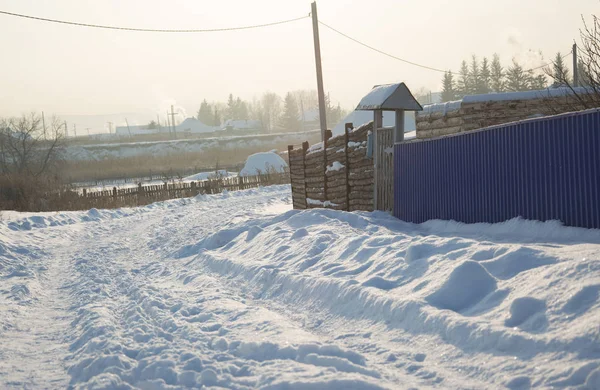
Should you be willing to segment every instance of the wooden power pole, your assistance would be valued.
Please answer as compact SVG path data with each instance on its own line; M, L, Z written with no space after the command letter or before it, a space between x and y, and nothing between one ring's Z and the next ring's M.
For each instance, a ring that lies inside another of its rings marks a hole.
M578 69L577 48L577 44L575 43L574 42L572 50L573 60L573 84L574 88L579 86L578 79Z
M44 139L47 139L47 133L45 121L44 113L42 110L42 119L43 129Z
M171 106L171 113L168 115L171 115L171 123L173 131L174 138L176 139L177 137L176 133L175 120L174 118L176 114L174 112L174 108L172 104Z
M323 142L325 139L325 132L327 129L326 116L325 97L323 83L321 60L320 45L318 22L317 9L316 1L311 4L311 12L313 28L313 32L315 56L318 92L320 125L322 138Z

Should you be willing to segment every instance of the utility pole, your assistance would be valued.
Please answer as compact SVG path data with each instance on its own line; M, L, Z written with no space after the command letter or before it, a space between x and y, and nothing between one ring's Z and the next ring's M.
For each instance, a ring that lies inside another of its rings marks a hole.
M131 135L130 126L129 126L127 118L125 118L126 125L128 130L129 136L131 139Z
M73 124L73 127L74 137L77 137L76 128L76 124Z
M573 83L574 87L578 87L579 85L578 80L579 82L578 75L578 69L577 48L577 44L575 43L574 42L572 51L573 57Z
M168 111L167 112L167 117L166 115L167 121L167 127L169 131L169 133L170 135L172 131L171 127L171 124L169 116L170 115Z
M313 27L314 46L316 67L317 81L319 105L319 113L322 141L325 141L325 132L327 129L326 116L325 99L322 72L321 61L320 44L318 23L317 8L316 1L311 4L311 12Z
M157 120L158 132L161 133L161 128L159 114L157 114Z
M109 134L112 134L112 128L113 122L108 121L110 122L108 122L109 130Z
M44 139L47 139L46 125L45 122L44 112L42 110L42 119L43 127Z
M175 115L173 105L171 105L171 123L173 131L174 138L176 139L177 137L175 123L175 118L174 120Z
M68 138L68 130L67 123L68 122L64 121L65 134L65 138Z
M88 135L88 139L90 136L90 128L86 128Z

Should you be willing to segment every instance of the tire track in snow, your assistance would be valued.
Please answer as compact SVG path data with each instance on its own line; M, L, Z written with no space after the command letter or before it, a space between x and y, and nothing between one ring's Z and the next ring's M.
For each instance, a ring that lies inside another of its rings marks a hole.
M365 366L362 355L338 347L277 313L261 307L210 275L187 272L186 259L171 260L163 255L172 253L173 241L190 242L190 236L206 237L208 233L252 217L266 208L281 208L280 197L288 197L287 190L271 195L258 193L228 200L226 209L218 210L219 202L212 200L206 204L187 201L165 203L164 210L87 227L91 232L79 241L73 255L75 259L69 288L77 315L74 332L79 336L71 343L72 363L69 369L72 386L85 384L110 388L130 385L148 387L218 385L229 388L283 387L303 384L326 388L343 384L360 388L382 388L374 383L381 374ZM192 217L187 210L198 206L206 212L195 210ZM193 218L199 214L203 215L202 219Z

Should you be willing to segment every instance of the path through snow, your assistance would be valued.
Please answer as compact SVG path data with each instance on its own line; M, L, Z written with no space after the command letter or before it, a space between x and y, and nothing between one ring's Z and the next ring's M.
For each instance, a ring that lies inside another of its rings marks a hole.
M600 380L600 232L516 220L492 226L434 222L413 226L379 213L347 213L328 210L290 211L289 186L276 187L164 202L133 209L42 214L6 213L0 227L0 388L167 388L206 387L291 389L350 388L362 389L427 387L464 388L550 386L596 388Z

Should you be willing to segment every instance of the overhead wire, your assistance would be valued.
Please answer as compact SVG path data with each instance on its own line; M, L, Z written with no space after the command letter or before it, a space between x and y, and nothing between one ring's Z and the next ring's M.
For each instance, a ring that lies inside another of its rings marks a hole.
M40 17L4 11L0 10L0 14L33 20L68 25L83 27L113 30L141 32L166 33L207 33L214 32L235 31L262 28L294 22L310 17L310 14L295 18L260 24L253 25L206 29L160 29L142 28L92 24ZM441 73L448 73L454 75L459 73L425 65L396 56L367 44L319 20L319 24L344 37L360 45L385 56L410 65L424 69ZM527 72L537 70L551 65L554 63L547 63L524 71ZM568 56L573 52L572 51L561 57L563 58Z
M113 30L142 32L165 33L201 33L218 32L254 29L279 25L293 22L310 17L307 15L291 19L282 20L268 23L253 25L222 28L202 29L157 29L145 28L125 27L74 22L70 21L46 18L10 12L0 10L0 14L33 20L69 25L83 27Z
M448 73L454 75L459 75L459 73L448 70L445 70L421 64L402 58L396 56L376 48L346 34L323 22L319 20L319 24L320 24L338 34L358 44L371 50L391 58L414 66L433 71L441 73ZM540 66L529 69L523 70L526 72L537 70L551 65L554 63L546 63ZM571 51L562 57L563 59L570 55L573 52Z

